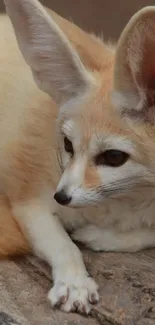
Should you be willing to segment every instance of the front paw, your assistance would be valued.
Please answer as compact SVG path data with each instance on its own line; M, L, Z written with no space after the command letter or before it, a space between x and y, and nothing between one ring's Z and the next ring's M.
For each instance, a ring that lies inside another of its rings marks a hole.
M89 314L93 304L97 303L99 299L99 296L97 291L98 287L94 280L86 275L83 275L72 277L66 281L60 280L55 281L54 287L50 290L48 297L52 305L52 306L57 307L66 312L76 312L74 311L84 314Z

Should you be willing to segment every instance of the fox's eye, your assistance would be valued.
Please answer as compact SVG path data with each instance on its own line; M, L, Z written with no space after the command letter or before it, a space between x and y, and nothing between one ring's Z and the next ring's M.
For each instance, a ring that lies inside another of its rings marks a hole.
M96 157L95 161L97 165L105 165L113 167L118 167L122 165L128 160L129 156L127 153L117 150L108 150L100 154Z
M64 147L66 151L67 152L71 154L73 157L74 152L72 143L66 136L64 139Z

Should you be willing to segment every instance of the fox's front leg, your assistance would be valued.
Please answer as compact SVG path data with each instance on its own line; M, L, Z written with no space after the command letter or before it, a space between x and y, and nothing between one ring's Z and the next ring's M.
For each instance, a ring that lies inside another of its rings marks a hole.
M120 232L115 229L110 229L100 228L94 225L86 225L85 227L77 229L72 235L72 238L75 240L83 243L90 248L96 251L111 251L130 252L134 252L139 251L143 249L151 247L155 247L155 229L148 228L134 229L127 232Z
M24 231L27 235L36 254L43 258L52 266L54 285L50 291L48 296L53 306L60 306L62 310L67 312L72 311L76 311L84 313L89 313L92 304L98 301L97 285L89 276L86 270L80 251L67 234L61 224L58 218L50 213L50 211L46 205L38 200L36 200L20 205L14 205L13 211Z

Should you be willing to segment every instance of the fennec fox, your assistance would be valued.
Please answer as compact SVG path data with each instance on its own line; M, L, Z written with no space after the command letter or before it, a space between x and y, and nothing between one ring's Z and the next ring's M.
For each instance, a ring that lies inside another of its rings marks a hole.
M92 305L98 301L97 286L86 270L80 251L67 234L66 229L72 234L72 238L85 244L96 251L135 251L155 245L155 72L155 7L147 7L136 14L130 21L120 37L117 47L105 44L97 38L84 32L71 23L48 11L36 0L5 0L8 16L0 16L0 155L1 231L0 248L1 256L28 251L30 246L36 254L45 259L52 267L54 285L48 296L52 305L59 305L62 310L89 313Z

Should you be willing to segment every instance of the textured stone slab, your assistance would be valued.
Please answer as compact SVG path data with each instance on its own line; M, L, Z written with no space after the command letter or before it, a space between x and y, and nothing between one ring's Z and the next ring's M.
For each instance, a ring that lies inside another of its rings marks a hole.
M90 317L85 317L75 314L65 314L56 310L52 310L46 299L47 293L51 286L50 271L48 267L34 257L28 257L24 259L18 259L15 261L0 261L0 325L67 325L155 325L155 251L152 250L135 254L99 253L95 253L85 250L84 253L86 263L89 271L99 284L100 290L100 302L92 311Z

